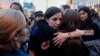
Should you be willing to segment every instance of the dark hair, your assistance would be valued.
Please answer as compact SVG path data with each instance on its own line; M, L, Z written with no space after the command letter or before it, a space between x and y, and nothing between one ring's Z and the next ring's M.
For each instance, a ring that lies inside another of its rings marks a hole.
M35 13L35 17L40 16L40 17L44 16L43 12L41 11L36 11Z
M65 9L70 9L70 6L66 4L67 5L63 5L61 6Z
M61 12L60 8L56 7L53 6L53 7L48 8L45 13L44 17L47 19L48 19L55 14L59 12Z
M16 5L19 6L20 9L23 14L24 12L22 6L21 7L20 3L16 2L13 2L10 6L11 9L12 5Z
M81 21L79 13L77 11L70 9L66 10L66 11L63 17L61 24L59 28L60 31L64 32L68 32L76 30L79 26Z
M88 17L85 21L89 22L89 20L90 22L92 18L91 11L88 7L84 6L80 8L79 11L79 12L82 11L86 12L88 15Z
M41 11L37 11L36 10L35 15L39 13L43 14L43 12Z
M39 17L37 16L42 17L45 16L41 13L39 13L35 15L35 17Z

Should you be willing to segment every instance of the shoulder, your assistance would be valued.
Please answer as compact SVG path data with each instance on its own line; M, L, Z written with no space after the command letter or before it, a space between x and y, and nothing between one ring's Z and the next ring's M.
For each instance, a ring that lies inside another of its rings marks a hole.
M39 31L39 27L37 26L33 29L32 30L31 35L37 35Z
M17 49L19 50L16 50L13 56L29 56L29 54L25 52L21 49Z
M99 27L96 23L92 23L92 27L95 29L99 29Z
M0 56L29 56L29 55L20 49L13 51L9 51L3 50L0 52Z

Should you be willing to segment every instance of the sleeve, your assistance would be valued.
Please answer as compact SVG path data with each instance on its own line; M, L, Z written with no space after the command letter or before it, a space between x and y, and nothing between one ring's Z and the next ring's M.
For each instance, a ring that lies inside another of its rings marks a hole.
M94 35L92 36L82 36L83 41L89 41L93 40L100 39L100 30L98 26L97 25L93 23L92 26L92 27L94 31Z
M31 35L30 33L29 45L29 50L36 52L40 50L40 45L39 32L39 28L37 27L35 27L32 31Z
M41 21L38 21L37 23L39 27L42 32L42 38L44 41L52 39L54 37L53 33L57 31L55 30L51 27L50 27L46 21L44 20Z

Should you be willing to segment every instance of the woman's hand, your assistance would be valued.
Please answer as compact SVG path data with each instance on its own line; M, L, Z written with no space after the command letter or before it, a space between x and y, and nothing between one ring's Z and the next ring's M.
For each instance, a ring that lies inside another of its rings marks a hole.
M69 36L68 37L68 33L56 32L58 33L54 33L54 35L58 35L54 38L53 39L55 47L57 44L59 48L65 41L66 41Z
M44 41L41 45L41 49L44 50L48 49L50 46L50 41L48 40L49 41Z
M85 34L84 30L82 30L76 29L76 31L63 33L61 32L54 33L54 35L58 35L54 38L53 37L54 44L59 46L57 47L60 47L68 38L79 37Z

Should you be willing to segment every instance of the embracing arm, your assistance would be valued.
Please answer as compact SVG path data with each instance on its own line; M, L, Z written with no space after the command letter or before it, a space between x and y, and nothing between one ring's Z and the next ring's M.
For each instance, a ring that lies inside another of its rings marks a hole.
M62 32L58 32L54 34L57 35L53 40L55 45L57 45L61 46L63 42L64 42L69 38L73 38L80 37L84 35L93 35L94 34L93 30L79 30L77 29L76 31L63 33Z

